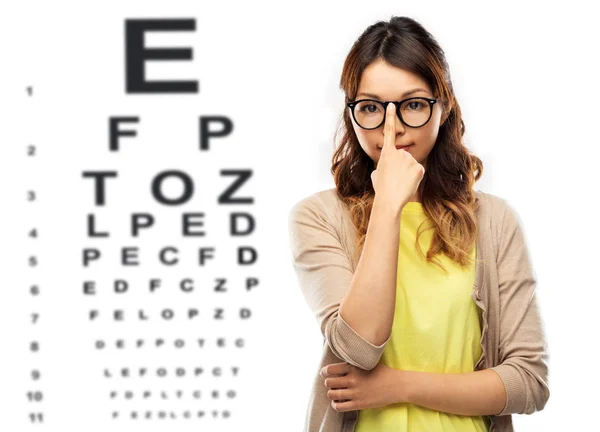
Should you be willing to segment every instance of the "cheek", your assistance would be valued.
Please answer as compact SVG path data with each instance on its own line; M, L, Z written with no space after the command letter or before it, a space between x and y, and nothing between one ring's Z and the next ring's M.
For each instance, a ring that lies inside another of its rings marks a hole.
M419 129L416 133L414 140L417 145L421 148L425 150L430 149L436 141L438 132L438 128L433 124L428 124L427 127Z
M354 130L360 145L365 153L373 157L374 153L374 149L376 148L376 140L374 134L359 127L354 126Z
M364 131L367 133L363 133L360 139L361 145L364 151L370 158L374 160L378 160L381 152L377 148L378 139L375 134Z
M425 151L429 152L434 145L437 139L438 131L435 127L430 132L429 130L427 134L424 138L423 141L424 145L423 146Z

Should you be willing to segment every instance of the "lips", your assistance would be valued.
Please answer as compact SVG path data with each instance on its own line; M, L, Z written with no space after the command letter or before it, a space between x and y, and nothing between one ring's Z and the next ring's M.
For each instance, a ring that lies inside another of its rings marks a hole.
M396 149L405 149L412 146L414 144L409 144L411 145L401 146L395 146ZM383 148L381 147L376 147L380 150Z

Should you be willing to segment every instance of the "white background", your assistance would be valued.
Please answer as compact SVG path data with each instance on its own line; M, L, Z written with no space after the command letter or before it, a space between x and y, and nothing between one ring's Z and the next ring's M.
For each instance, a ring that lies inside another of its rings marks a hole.
M24 394L32 387L18 365L31 359L26 343L32 333L28 319L32 300L17 290L25 275L10 265L31 252L14 231L20 219L35 220L43 216L29 213L23 198L28 187L54 194L53 202L69 215L69 205L79 208L75 222L82 224L83 204L70 202L63 196L78 191L91 202L88 187L77 177L82 168L118 168L125 175L142 177L173 166L189 171L222 168L253 168L254 179L244 191L256 198L251 210L259 223L254 241L259 247L261 288L251 301L254 317L241 363L246 375L237 380L238 396L234 420L212 423L210 430L301 431L312 381L317 371L322 342L318 327L301 294L291 264L287 233L287 215L292 205L305 196L334 185L329 171L335 130L343 108L343 95L338 86L343 61L354 41L369 24L400 14L414 18L435 36L446 54L466 127L465 144L484 161L484 175L475 188L504 197L516 208L523 222L538 281L538 298L549 344L551 396L544 410L530 416L513 415L515 430L592 430L599 388L597 343L599 290L597 246L600 242L597 226L599 85L597 16L591 2L429 2L373 1L251 2L21 2L3 6L1 92L3 118L0 151L2 203L1 293L0 430L28 430L25 414L30 408ZM148 66L148 78L200 79L200 93L192 96L125 96L123 89L123 19L145 17L196 18L196 33L157 34L147 38L146 45L193 47L194 61ZM95 419L95 410L106 398L82 400L77 386L85 386L85 367L71 375L55 376L44 384L50 399L44 406L61 421L43 430L165 430L199 430L200 423L140 422L134 427ZM139 138L147 148L124 149L117 158L106 151L107 116L141 115L148 119ZM202 114L228 115L235 123L235 132L206 156L197 154L195 120ZM71 233L68 225L55 237L65 242L44 244L44 254L56 257L65 269L79 269L80 233ZM43 308L50 317L78 309L80 295L49 296ZM47 150L34 166L21 154L30 139ZM77 351L56 333L42 336L69 357ZM35 85L38 104L28 106L23 89ZM49 374L60 369L61 362L44 366ZM133 192L147 189L128 179ZM169 228L165 228L163 244L171 243ZM46 222L58 230L61 219ZM147 205L145 194L137 203Z

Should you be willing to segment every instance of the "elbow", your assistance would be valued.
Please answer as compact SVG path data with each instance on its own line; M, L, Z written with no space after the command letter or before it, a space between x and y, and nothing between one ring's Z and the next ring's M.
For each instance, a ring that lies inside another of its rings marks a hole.
M526 403L524 407L518 414L525 414L529 415L539 411L543 410L550 396L550 391L548 387L544 385L539 384L537 390L529 392L529 395L531 403Z
M547 367L544 363L543 367L537 369L537 374L533 368L527 368L517 362L511 359L499 365L491 368L499 375L505 387L507 400L504 409L497 416L516 414L531 414L535 412L543 410L550 396L550 390L547 381Z
M324 331L325 339L333 353L339 358L348 363L363 370L371 370L375 368L379 362L386 346L390 339L391 335L380 345L375 345L355 331L336 311L327 321Z
M550 390L547 382L541 381L536 381L532 384L536 386L536 390L531 392L531 399L534 403L527 404L523 414L531 414L538 411L542 411L546 405L550 397Z

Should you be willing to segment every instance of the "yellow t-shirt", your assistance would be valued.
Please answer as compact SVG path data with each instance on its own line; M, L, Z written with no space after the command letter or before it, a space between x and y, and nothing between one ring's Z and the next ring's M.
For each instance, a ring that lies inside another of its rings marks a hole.
M481 345L480 311L471 296L475 275L474 263L466 271L442 253L437 255L448 272L447 274L435 264L428 263L416 248L415 241L419 224L428 219L420 202L408 202L402 210L400 221L400 244L398 258L396 306L391 338L386 346L380 362L396 369L443 373L455 373L472 372L482 352ZM407 403L397 403L388 406L371 409L360 410L355 432L395 431L410 432L422 431L433 432L459 431L464 432L488 432L490 419L486 416L468 416L446 413ZM419 240L422 250L427 254L434 231L429 221L424 224ZM473 247L471 256L475 259L477 247Z

